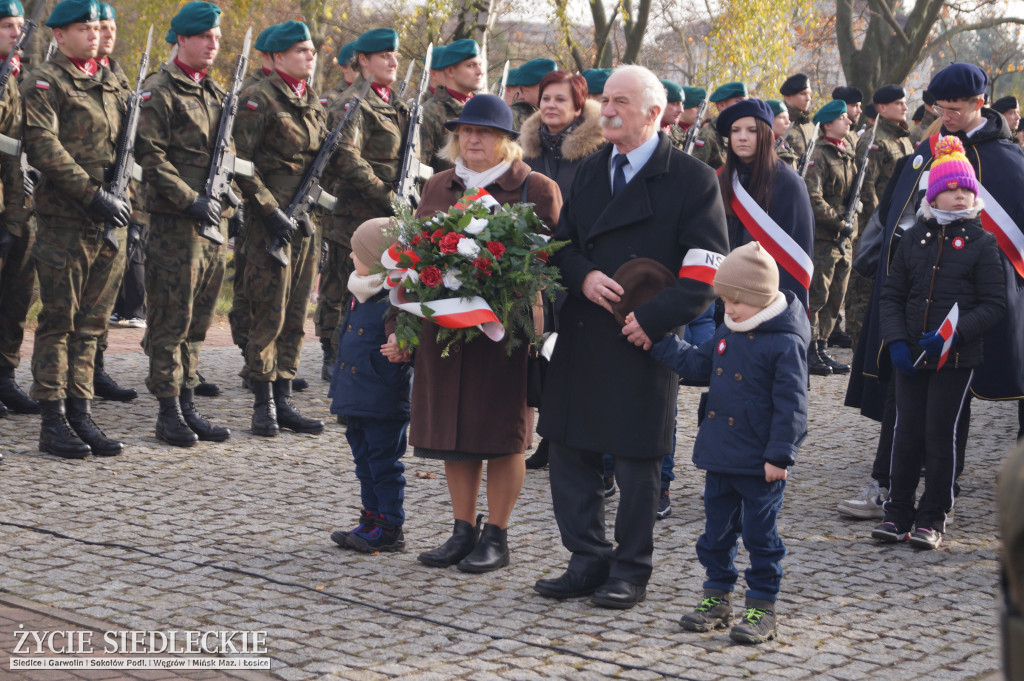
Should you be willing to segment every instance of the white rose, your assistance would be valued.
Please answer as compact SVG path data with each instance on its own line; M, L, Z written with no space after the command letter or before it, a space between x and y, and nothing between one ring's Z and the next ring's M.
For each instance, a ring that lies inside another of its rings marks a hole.
M480 251L480 246L473 238L462 238L459 242L457 247L458 253L469 259L475 259Z
M464 231L469 234L474 235L479 235L487 227L488 221L482 218L472 218Z
M462 287L462 283L458 278L458 272L453 269L449 269L444 273L443 280L444 286L450 290L455 291Z

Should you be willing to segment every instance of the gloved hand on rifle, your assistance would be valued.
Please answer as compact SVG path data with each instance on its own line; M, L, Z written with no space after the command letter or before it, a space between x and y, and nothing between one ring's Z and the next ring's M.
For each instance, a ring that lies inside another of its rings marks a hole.
M23 178L25 196L29 197L33 195L36 186L41 178L41 172L35 168L30 166L25 170Z
M101 217L106 222L116 227L123 227L128 225L132 211L130 203L117 197L104 189L100 188L96 192L89 205L90 210Z
M187 215L193 218L201 224L219 224L222 210L222 206L219 200L200 194L185 211Z
M243 205L239 205L236 210L235 214L228 220L228 238L236 238L241 234L245 221L245 214Z
M276 208L269 214L264 217L264 222L268 230L273 237L280 240L285 243L290 243L294 236L297 230L297 226L293 220L287 217L280 208Z

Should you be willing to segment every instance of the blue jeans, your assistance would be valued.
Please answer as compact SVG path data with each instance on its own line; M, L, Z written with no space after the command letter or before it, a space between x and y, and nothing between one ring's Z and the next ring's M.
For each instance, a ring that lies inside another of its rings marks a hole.
M347 424L346 435L354 456L356 475L360 482L362 506L365 510L382 514L387 522L399 526L404 523L405 516L403 507L405 486L404 465L400 460L406 451L408 421L376 419L349 416Z
M780 564L787 551L777 531L777 517L782 504L786 480L768 483L763 477L723 474L707 471L706 476L705 499L705 530L696 544L698 558L706 570L707 577L703 588L732 592L738 577L738 571L734 564L740 535L749 556L750 566L745 572L747 597L775 602L779 591L783 572Z

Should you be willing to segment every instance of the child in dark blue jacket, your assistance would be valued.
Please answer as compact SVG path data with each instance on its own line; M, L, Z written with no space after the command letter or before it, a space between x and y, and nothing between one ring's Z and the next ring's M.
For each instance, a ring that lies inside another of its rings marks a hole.
M410 363L392 362L382 352L395 328L387 293L383 289L383 275L371 275L370 269L388 244L383 234L390 221L383 218L366 221L354 233L351 239L354 270L347 285L352 295L348 312L340 329L337 360L329 393L332 413L345 416L347 421L346 436L354 456L356 476L360 480L362 509L358 523L351 531L334 531L330 538L340 546L363 553L404 551L404 466L400 460L406 449L410 410L412 370Z
M696 546L699 561L705 568L704 597L694 611L681 617L680 626L691 631L708 631L729 625L733 615L731 601L738 574L734 561L740 534L749 555L745 612L730 632L731 639L745 643L759 643L777 636L775 605L780 587L785 549L775 525L782 502L788 469L807 433L807 350L811 332L805 308L792 292L780 291L777 262L755 241L733 250L720 264L713 287L725 306L724 323L711 339L695 347L671 335L653 346L653 356L685 378L709 380L708 398L695 442L693 460L696 466L706 471L705 503L706 527Z

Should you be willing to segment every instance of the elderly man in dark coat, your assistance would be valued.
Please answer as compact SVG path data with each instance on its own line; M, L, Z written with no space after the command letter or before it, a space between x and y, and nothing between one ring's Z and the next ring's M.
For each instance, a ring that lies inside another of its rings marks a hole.
M671 450L678 376L649 357L650 344L704 312L713 297L711 284L717 265L729 250L724 211L714 171L672 147L670 139L657 131L666 99L662 84L650 71L638 66L622 66L608 80L601 98L603 135L612 143L583 162L564 204L555 238L572 242L554 256L570 295L560 313L560 334L547 374L538 432L550 441L550 477L554 511L564 546L572 553L567 572L557 578L538 580L534 589L545 596L560 599L592 595L595 605L628 609L643 600L652 570L653 537L661 461ZM633 319L621 328L611 311L625 291L611 276L630 258L650 257L679 275L676 282L633 310ZM605 536L602 454L613 454L621 496L615 529L616 548Z

